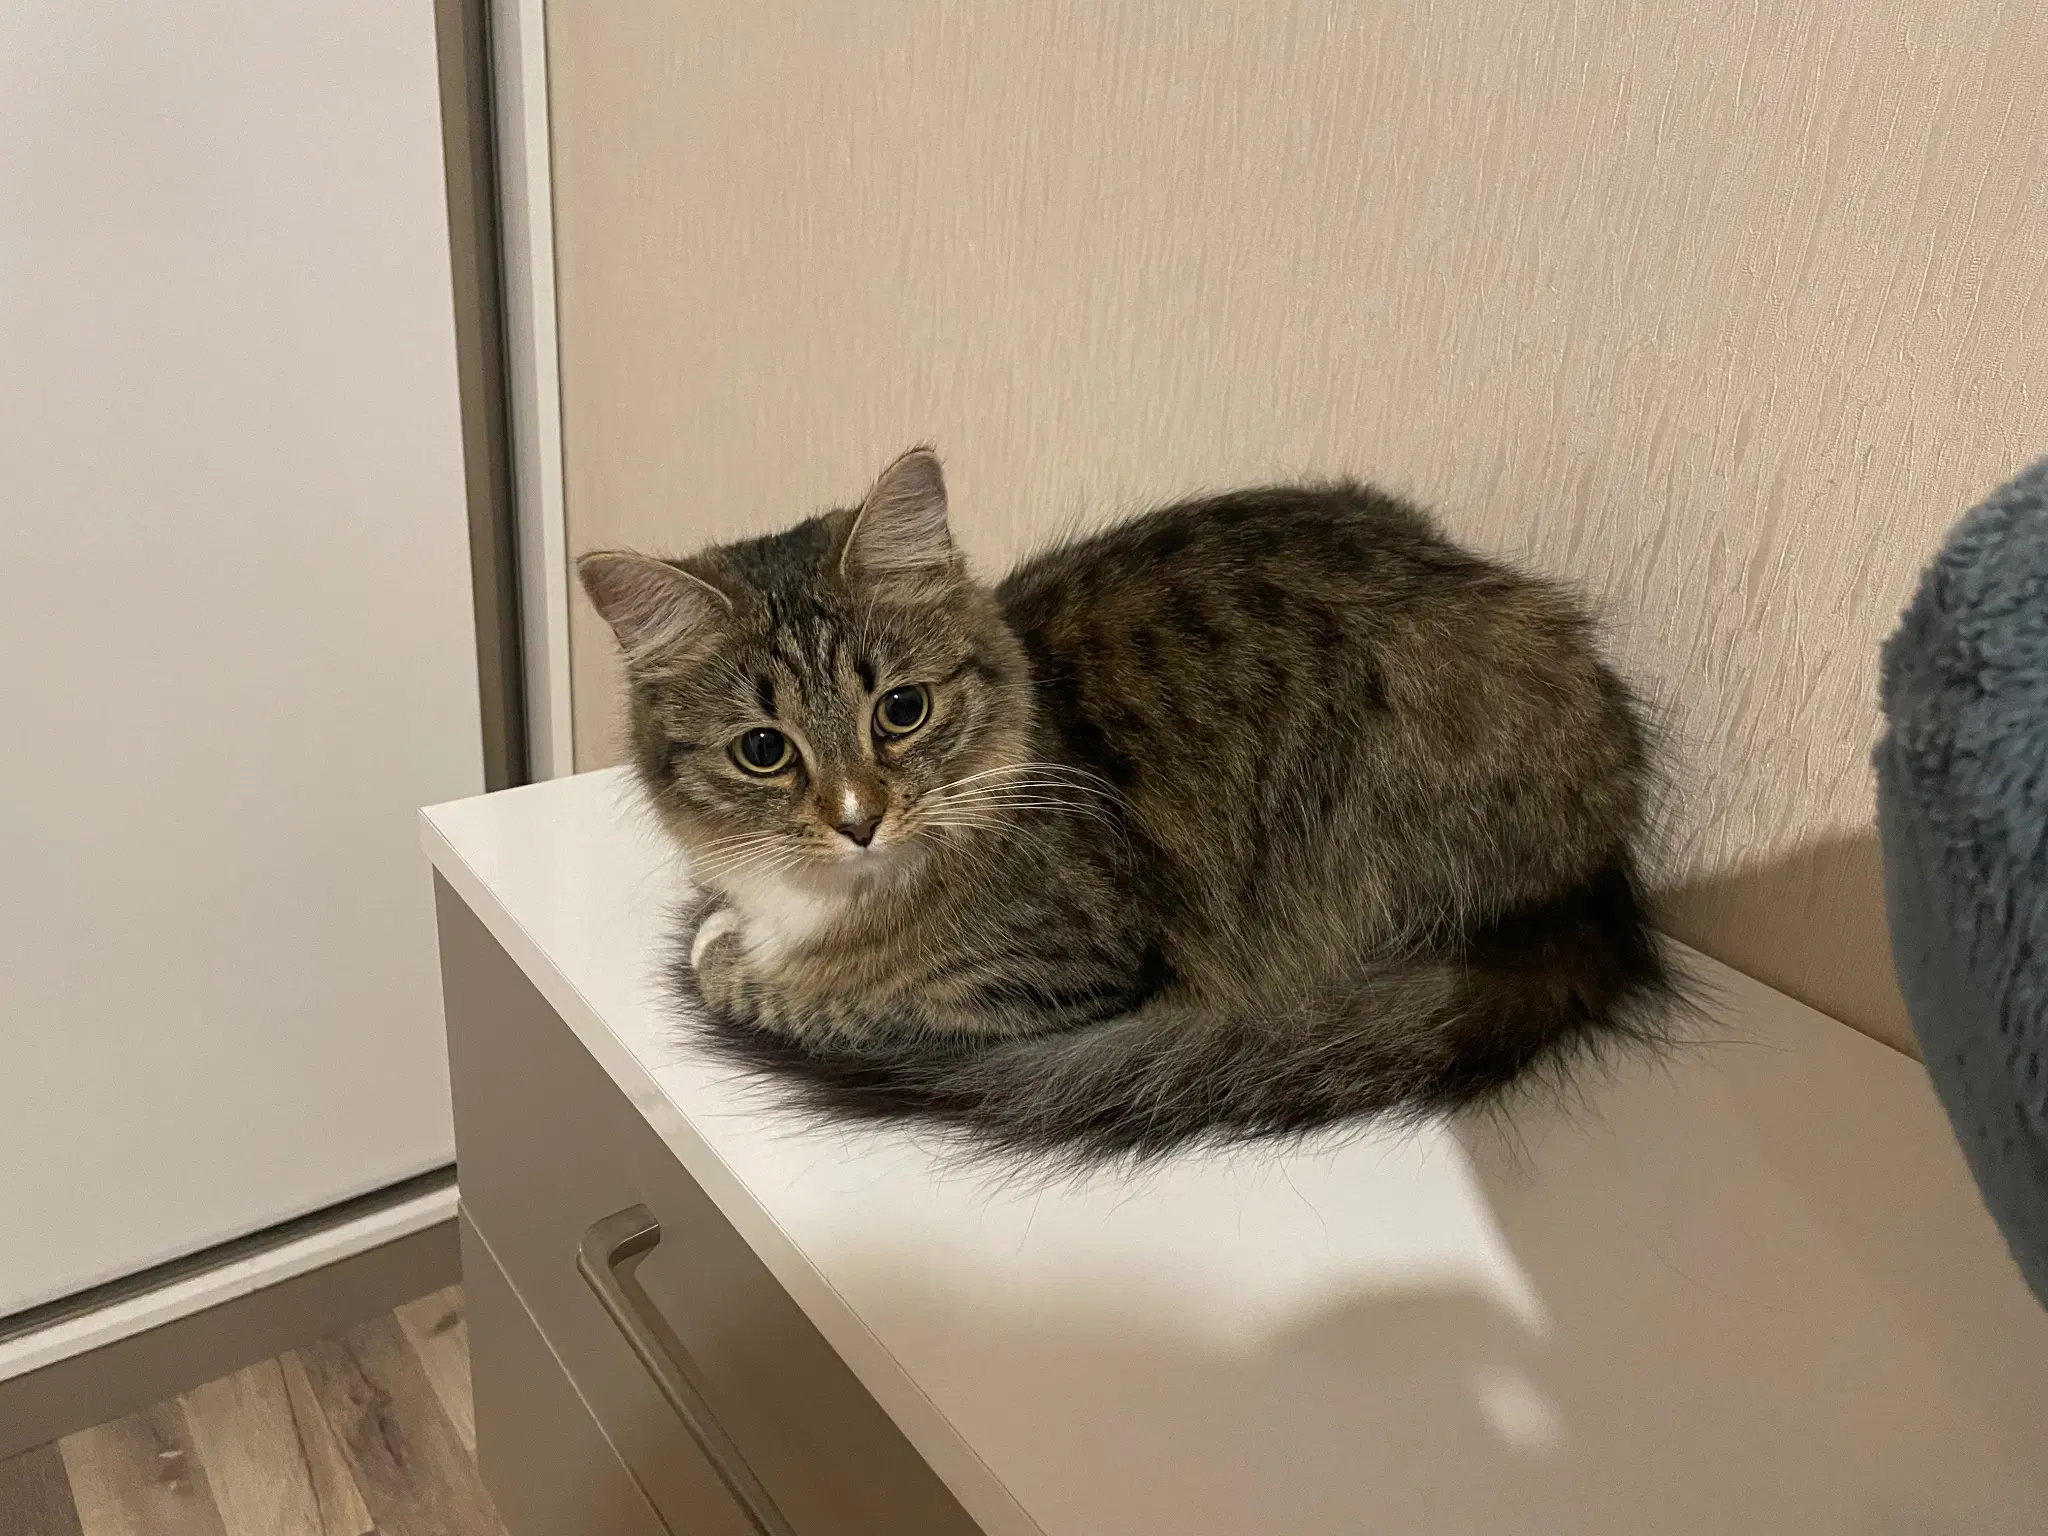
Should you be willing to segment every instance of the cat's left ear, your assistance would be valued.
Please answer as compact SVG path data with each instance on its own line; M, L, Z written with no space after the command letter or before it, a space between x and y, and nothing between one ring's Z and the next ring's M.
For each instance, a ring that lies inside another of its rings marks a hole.
M629 667L638 669L687 663L714 644L732 610L731 600L711 585L670 562L626 551L595 551L578 558L578 575L595 608L612 628Z
M841 573L850 578L908 579L954 578L965 568L949 530L947 495L939 459L930 447L918 447L902 455L883 471L858 512L841 557Z

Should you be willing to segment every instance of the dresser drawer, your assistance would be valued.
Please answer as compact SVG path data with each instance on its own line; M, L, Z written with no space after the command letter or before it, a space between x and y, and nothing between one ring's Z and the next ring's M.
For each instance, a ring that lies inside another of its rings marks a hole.
M754 1526L732 1523L734 1492L764 1505L762 1525L774 1532L777 1514L797 1536L979 1536L979 1530L792 1300L458 896L436 879L461 1187L465 1210L613 1445L674 1531L713 1536ZM706 1461L648 1362L681 1383L727 1475L706 1485ZM614 1240L636 1224L621 1215L637 1206L660 1234L643 1253L608 1264L605 1222ZM614 1293L609 1312L591 1278ZM584 1249L591 1279L577 1271Z
M477 1457L486 1485L511 1536L668 1536L668 1531L556 1359L465 1213L460 1226L472 1379L477 1405ZM694 1529L747 1529L743 1517L734 1509L732 1526Z

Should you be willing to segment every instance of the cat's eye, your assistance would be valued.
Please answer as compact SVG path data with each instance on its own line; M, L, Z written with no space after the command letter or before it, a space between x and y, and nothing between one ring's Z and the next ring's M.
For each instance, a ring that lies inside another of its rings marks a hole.
M776 773L790 765L794 758L794 750L788 738L781 731L770 728L755 728L745 732L734 741L731 750L734 761L744 770L755 775L768 775Z
M928 690L922 685L910 685L890 689L878 701L874 714L877 729L885 735L902 736L914 731L924 724L930 713L930 698Z

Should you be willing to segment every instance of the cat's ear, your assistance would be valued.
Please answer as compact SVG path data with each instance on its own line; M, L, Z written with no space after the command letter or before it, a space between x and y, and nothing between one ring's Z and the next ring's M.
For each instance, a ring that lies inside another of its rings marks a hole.
M939 459L930 447L918 447L904 454L883 471L857 514L841 558L841 573L850 578L950 578L960 573L963 563L950 535L947 517L947 495Z
M684 660L715 637L731 613L731 601L711 585L667 562L630 552L598 551L580 557L577 571L587 595L612 629L630 666L643 666L655 661Z

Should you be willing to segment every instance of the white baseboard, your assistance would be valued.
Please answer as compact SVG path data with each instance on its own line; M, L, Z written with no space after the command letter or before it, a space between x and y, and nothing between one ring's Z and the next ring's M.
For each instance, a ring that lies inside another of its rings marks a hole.
M457 1189L450 1183L287 1240L269 1248L167 1280L164 1284L0 1342L0 1383L282 1283L453 1219L457 1208Z

